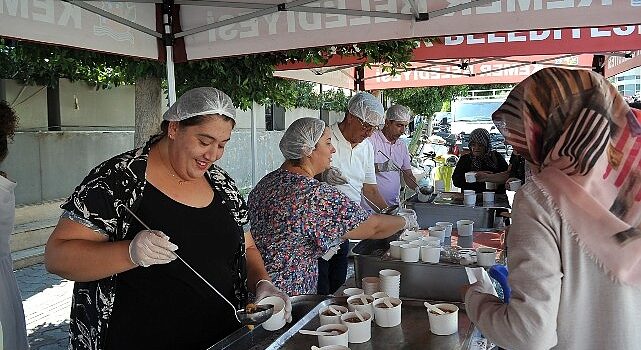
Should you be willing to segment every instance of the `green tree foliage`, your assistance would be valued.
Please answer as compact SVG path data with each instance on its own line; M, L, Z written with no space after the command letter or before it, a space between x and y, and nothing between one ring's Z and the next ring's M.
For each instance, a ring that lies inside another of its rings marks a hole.
M302 62L323 64L333 55L353 56L366 59L366 64L381 63L392 73L404 68L411 57L412 50L419 45L414 41L391 41L387 42L313 48L218 59L209 59L176 64L175 69L177 91L179 95L189 89L201 86L214 86L228 93L238 107L245 109L251 107L251 101L262 103L272 102L288 108L299 107L318 108L322 105L326 110L345 110L347 98L341 91L314 93L311 84L277 78L272 75L277 64L289 62ZM0 78L17 80L29 85L57 86L58 79L66 78L72 81L84 81L100 90L124 84L133 84L137 78L149 76L165 77L164 65L155 61L54 46L50 46L0 39Z
M133 84L137 76L145 76L149 75L162 76L164 67L159 63L151 60L134 59L129 57L99 53L62 47L48 46L22 42L11 41L0 38L0 78L16 80L28 85L57 86L58 79L65 78L74 81L84 81L90 85L100 89L104 89L126 84Z
M411 88L393 89L385 90L385 96L393 101L393 103L403 105L411 109L414 114L422 115L430 118L433 113L441 110L443 106L444 102L448 101L457 96L465 95L468 90L468 86L462 86L427 87L419 88Z

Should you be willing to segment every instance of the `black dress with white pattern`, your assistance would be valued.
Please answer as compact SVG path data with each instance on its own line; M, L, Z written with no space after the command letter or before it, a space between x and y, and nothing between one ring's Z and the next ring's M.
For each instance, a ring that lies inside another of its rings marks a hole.
M64 211L63 216L80 223L108 237L111 242L124 240L133 219L122 206L127 206L135 212L141 200L146 183L145 174L149 152L152 145L161 139L158 135L150 139L144 147L127 152L109 159L93 169L61 207ZM69 349L89 349L93 350L104 349L107 331L115 297L115 285L116 275L90 282L75 282L73 294L70 325L70 340ZM205 175L215 192L221 194L222 200L236 223L239 242L235 256L234 292L237 306L244 306L247 298L247 278L244 235L242 227L247 223L247 206L233 180L226 172L216 165L212 165Z

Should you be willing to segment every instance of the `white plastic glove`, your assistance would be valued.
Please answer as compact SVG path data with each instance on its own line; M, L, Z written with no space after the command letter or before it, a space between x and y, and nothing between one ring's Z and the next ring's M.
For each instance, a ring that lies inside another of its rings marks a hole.
M331 167L323 173L322 177L325 182L329 184L334 186L347 184L348 182L347 178L343 175L339 169L335 167Z
M399 211L398 216L403 217L405 220L405 225L402 229L411 230L416 230L420 229L420 228L417 221L417 216L414 210L408 209L403 210Z
M338 252L340 248L340 244L338 244L329 248L329 249L321 258L327 261L328 261Z
M272 296L278 297L282 299L285 303L284 309L285 313L284 315L286 322L291 323L292 319L291 313L292 309L291 301L288 295L273 285L270 281L266 280L260 280L256 286L256 294L255 303L257 303L261 300L267 297Z
M162 232L154 230L142 230L136 234L136 235L129 245L129 255L132 262L137 266L147 267L156 264L166 264L178 258L174 252L179 247L169 241L169 237Z

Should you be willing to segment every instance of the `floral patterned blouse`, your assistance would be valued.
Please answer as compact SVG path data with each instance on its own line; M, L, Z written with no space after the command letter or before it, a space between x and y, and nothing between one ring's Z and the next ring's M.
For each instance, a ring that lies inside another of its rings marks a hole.
M250 193L248 201L252 235L265 263L266 268L275 285L289 295L316 294L318 275L318 258L325 254L331 247L341 243L341 237L367 219L368 215L362 208L334 187L314 179L279 168L265 176Z
M62 216L82 224L99 233L107 236L110 242L123 240L133 219L122 206L127 206L135 212L141 201L146 182L145 174L149 152L152 145L159 140L159 135L150 139L144 147L121 154L106 161L94 168L61 207L64 211ZM116 275L99 280L87 282L75 282L73 294L70 325L70 340L69 349L97 350L105 348L106 334L116 295L115 290ZM247 296L247 279L244 234L242 228L247 222L247 207L233 180L226 172L214 164L206 174L212 188L222 195L222 200L237 224L240 241L235 257L235 272L234 285L237 306L244 306Z

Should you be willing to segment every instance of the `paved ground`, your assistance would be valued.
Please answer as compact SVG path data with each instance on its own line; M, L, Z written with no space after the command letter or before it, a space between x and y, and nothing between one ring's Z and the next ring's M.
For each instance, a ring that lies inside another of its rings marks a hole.
M32 349L45 350L66 349L68 341L68 327L73 283L57 276L48 273L45 269L43 263L15 271L18 285L22 295L29 341Z
M51 350L66 349L68 344L69 316L73 286L72 282L46 272L43 263L15 271L16 278L22 295L29 341L32 350ZM353 275L353 264L349 265L348 277ZM353 286L353 278L349 278L345 286Z

